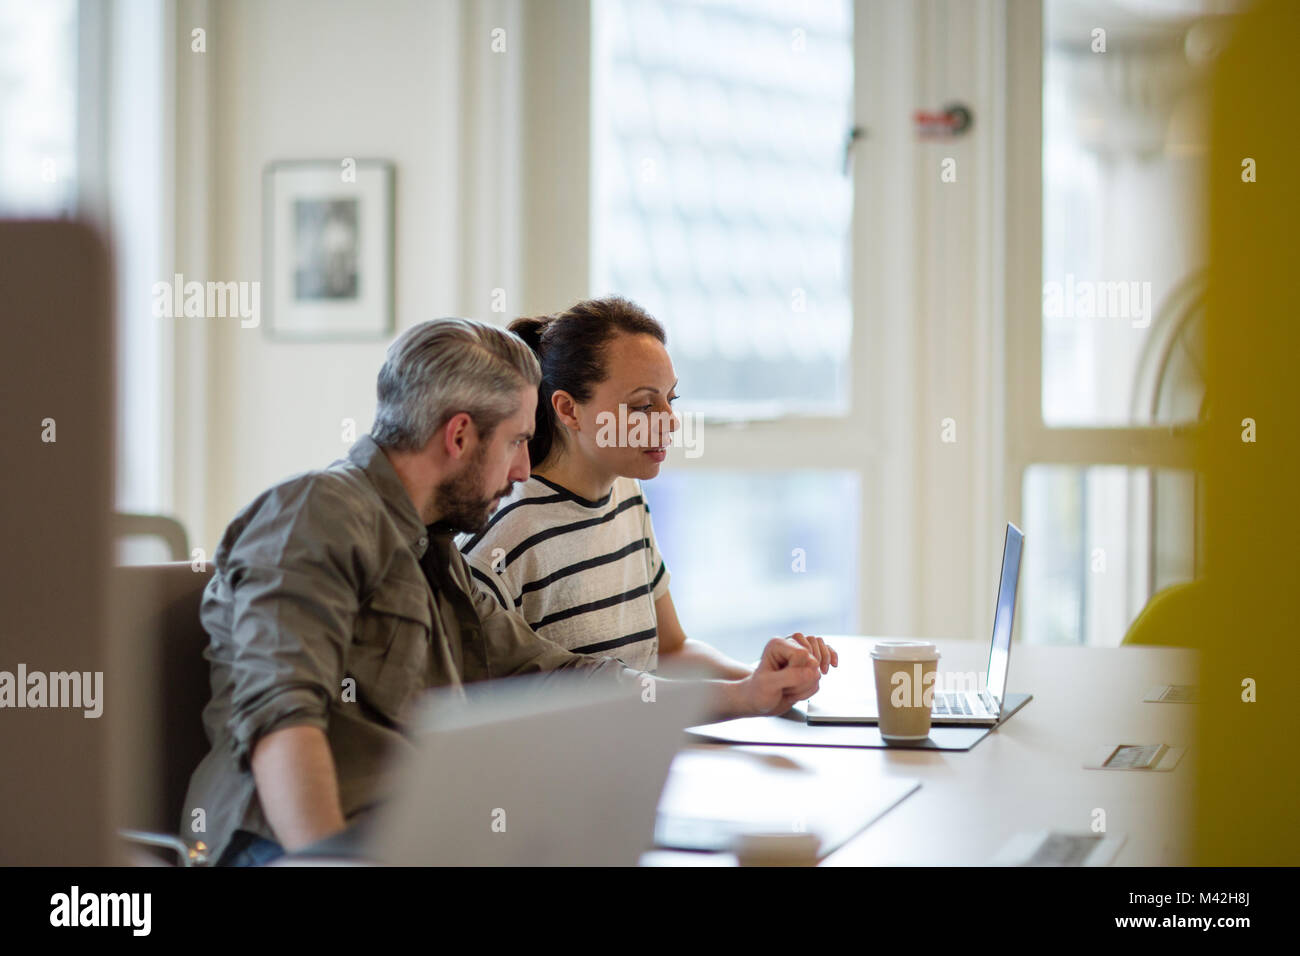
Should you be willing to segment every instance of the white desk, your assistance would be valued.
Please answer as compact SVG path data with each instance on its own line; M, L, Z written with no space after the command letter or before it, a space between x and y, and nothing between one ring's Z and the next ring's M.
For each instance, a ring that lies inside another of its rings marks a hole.
M922 788L823 861L823 865L986 865L1006 840L1018 831L1040 829L1089 831L1094 807L1105 809L1107 831L1127 836L1115 865L1190 865L1191 794L1195 769L1195 705L1146 703L1142 699L1149 687L1162 684L1198 684L1197 661L1193 651L1153 647L1088 648L1017 645L1012 650L1008 691L1034 694L1028 705L967 752L882 749L850 751L858 759L873 761L880 775L920 779ZM1190 748L1172 772L1129 772L1086 770L1081 766L1095 749L1114 743L1160 743ZM941 670L982 672L988 660L985 642L940 640ZM869 649L875 638L830 638L842 658L838 680L855 668L870 681ZM654 863L691 862L686 854L655 854Z

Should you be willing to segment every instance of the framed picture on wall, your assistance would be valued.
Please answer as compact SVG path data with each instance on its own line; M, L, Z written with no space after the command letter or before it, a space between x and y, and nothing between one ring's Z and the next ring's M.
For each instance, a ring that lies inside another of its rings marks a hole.
M394 327L393 286L394 207L392 162L344 159L312 161L279 161L268 164L264 174L263 221L263 305L267 312L262 323L269 337L280 340L309 341L363 340L389 337Z

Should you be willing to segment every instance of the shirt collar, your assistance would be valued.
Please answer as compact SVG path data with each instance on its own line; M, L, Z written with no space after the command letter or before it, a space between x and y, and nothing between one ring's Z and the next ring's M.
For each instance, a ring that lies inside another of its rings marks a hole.
M422 557L429 546L431 534L439 529L437 525L426 527L421 521L418 513L410 497L384 451L369 435L362 435L348 451L348 459L362 470L379 495L398 530L410 544L417 557Z

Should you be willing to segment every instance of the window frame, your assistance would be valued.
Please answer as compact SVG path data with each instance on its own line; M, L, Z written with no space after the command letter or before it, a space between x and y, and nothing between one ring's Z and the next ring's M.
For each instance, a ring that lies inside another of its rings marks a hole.
M1007 110L1005 191L1007 199L1006 284L1006 435L1004 507L1008 514L1022 515L1025 473L1036 465L1064 465L1085 469L1093 466L1116 465L1131 468L1195 470L1198 425L1052 426L1045 423L1042 410L1043 162L1043 90L1044 12L1042 0L1013 0L1007 8L1006 79Z

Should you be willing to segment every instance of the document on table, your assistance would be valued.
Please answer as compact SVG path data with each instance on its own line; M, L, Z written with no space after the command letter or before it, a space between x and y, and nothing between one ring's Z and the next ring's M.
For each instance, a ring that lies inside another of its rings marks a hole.
M820 856L831 853L921 786L916 779L883 775L875 753L843 749L784 747L686 749L675 758L659 804L655 839L659 846L679 849L728 850L740 834L814 833L821 841Z

